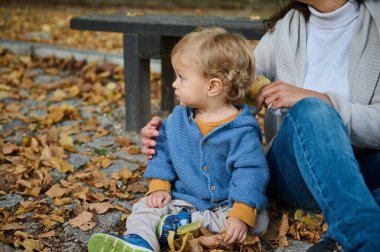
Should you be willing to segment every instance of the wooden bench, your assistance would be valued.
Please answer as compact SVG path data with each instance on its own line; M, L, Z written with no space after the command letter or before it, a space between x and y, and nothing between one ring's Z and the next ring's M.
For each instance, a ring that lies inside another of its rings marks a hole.
M119 32L123 33L123 45L125 88L126 124L127 131L139 131L149 120L151 115L150 110L150 59L161 59L162 69L161 75L162 79L162 97L161 106L162 110L171 110L175 104L175 100L172 85L175 76L170 61L170 52L177 41L186 34L194 30L197 26L207 27L211 27L215 26L222 27L232 32L238 32L245 36L247 39L254 40L260 39L265 32L265 28L261 20L251 20L248 18L226 17L198 16L186 16L163 14L148 14L133 16L124 14L105 14L75 17L70 20L70 27L73 29L112 32Z

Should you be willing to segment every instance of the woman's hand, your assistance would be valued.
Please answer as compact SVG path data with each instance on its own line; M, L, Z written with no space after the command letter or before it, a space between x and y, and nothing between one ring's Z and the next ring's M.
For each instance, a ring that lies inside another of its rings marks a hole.
M156 143L155 138L159 135L159 131L158 130L160 126L162 123L162 119L156 116L154 116L146 126L142 128L141 133L141 142L143 146L142 151L143 154L147 156L148 159L152 159L152 158L155 153L154 146L155 148Z
M147 196L147 205L151 208L161 208L165 206L170 202L172 198L170 193L166 191L155 191L157 192L153 192Z
M271 105L272 108L290 108L299 101L304 98L311 97L316 97L321 99L328 103L331 107L332 104L328 96L322 93L294 86L281 81L276 81L267 85L260 89L260 90L256 97L256 101L258 112L264 104L267 106Z
M248 228L247 224L240 220L234 217L229 217L227 220L225 228L226 232L226 234L224 238L224 242L227 244L231 244L235 242L240 243L244 242L246 238L248 230Z

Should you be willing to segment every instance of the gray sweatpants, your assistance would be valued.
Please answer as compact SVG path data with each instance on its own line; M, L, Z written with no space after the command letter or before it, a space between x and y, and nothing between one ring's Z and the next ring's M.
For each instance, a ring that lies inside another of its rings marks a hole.
M226 222L226 218L231 208L225 207L218 207L202 212L198 211L192 204L182 200L173 200L164 207L162 208L151 208L146 205L146 196L133 205L132 212L126 221L127 230L124 234L137 234L147 241L155 251L161 251L156 233L156 228L162 216L173 213L176 213L185 210L191 213L192 221L196 221L201 220L202 226L212 232L217 233L221 232L224 228ZM265 210L258 214L255 227L249 229L249 233L256 235L263 235L268 227L269 219L266 211Z

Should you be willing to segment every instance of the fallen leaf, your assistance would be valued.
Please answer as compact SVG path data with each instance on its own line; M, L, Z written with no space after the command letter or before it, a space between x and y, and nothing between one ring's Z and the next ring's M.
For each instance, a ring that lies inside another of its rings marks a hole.
M105 158L101 160L101 166L102 168L106 168L112 164L112 159L106 158Z
M70 164L63 160L53 157L50 161L50 162L53 166L56 169L62 173L72 172L74 171L74 167Z
M122 169L119 173L121 177L125 180L127 180L132 177L132 173L129 169L125 168L127 169Z
M55 237L56 235L56 234L55 230L51 230L51 231L46 232L39 235L38 238L46 238Z
M0 230L4 231L11 230L15 230L24 229L24 227L22 223L14 222L12 223L6 223L3 225L1 226L0 224Z
M136 155L137 154L141 154L141 148L137 146L132 145L127 147L127 152L130 154Z
M63 147L69 146L70 147L74 147L74 143L72 138L68 135L67 134L67 133L62 132L60 135L59 140L59 144Z
M132 185L128 185L127 190L128 191L130 191L134 193L141 193L146 192L148 188L144 185L140 184L130 184Z
M57 184L55 184L45 193L48 197L53 198L62 198L64 196L69 194L72 190L73 189L67 188L63 188Z
M98 214L102 214L106 212L111 208L115 208L114 207L111 203L105 202L101 202L103 203L95 203L89 204L89 209L92 210L96 210L94 211Z
M70 220L69 221L70 225L74 227L78 227L83 230L86 231L92 229L95 225L95 223L91 220L93 219L93 215L92 213L87 211L83 211L76 217Z

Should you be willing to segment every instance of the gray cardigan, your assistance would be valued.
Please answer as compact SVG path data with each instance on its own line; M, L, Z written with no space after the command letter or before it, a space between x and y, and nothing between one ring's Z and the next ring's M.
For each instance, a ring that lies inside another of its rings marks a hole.
M349 101L337 93L331 92L326 93L332 102L334 107L340 115L347 129L353 146L360 149L368 148L373 149L380 149L380 37L380 1L364 1L360 8L359 15L349 53L349 82L351 93L351 100ZM292 9L276 25L275 30L264 35L255 49L254 53L256 60L256 74L265 74L271 81L280 80L296 86L303 87L306 57L306 24L302 14ZM278 117L266 112L264 123L266 140L269 148L280 127L286 113Z

